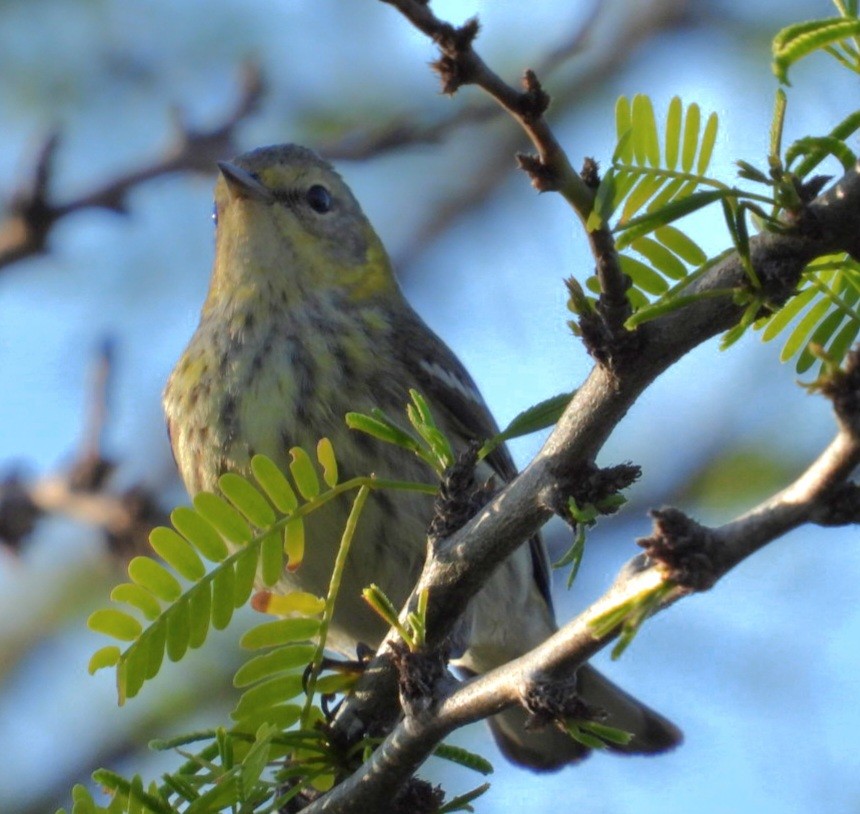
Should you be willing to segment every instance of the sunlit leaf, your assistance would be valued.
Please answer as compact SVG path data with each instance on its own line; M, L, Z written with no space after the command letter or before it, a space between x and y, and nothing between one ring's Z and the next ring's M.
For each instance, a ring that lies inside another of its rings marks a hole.
M247 520L259 528L266 528L276 521L276 517L272 507L261 493L247 480L236 473L229 472L220 476L218 481L219 489L235 508L243 514Z

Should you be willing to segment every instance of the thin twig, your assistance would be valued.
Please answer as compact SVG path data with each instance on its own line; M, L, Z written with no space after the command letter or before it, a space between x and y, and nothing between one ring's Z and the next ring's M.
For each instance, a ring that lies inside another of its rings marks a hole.
M59 203L53 202L51 188L53 159L60 141L58 132L50 133L38 151L32 178L9 197L0 227L0 269L17 261L47 251L49 234L56 222L75 212L93 208L103 209L120 214L126 214L128 194L138 185L158 177L181 172L211 173L217 160L232 156L240 151L235 140L236 127L256 109L264 91L262 77L257 66L248 62L240 71L240 98L222 123L211 129L196 130L184 123L180 114L174 115L176 127L172 144L161 158L109 181L70 201Z

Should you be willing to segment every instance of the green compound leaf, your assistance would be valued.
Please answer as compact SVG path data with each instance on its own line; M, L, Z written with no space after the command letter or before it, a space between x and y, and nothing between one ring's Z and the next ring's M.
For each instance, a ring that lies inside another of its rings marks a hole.
M121 654L120 648L114 645L110 645L101 648L93 654L88 664L88 673L93 674L98 670L108 667L116 666L119 662Z
M174 526L205 558L212 562L222 562L228 555L228 548L222 537L212 524L197 512L188 507L179 507L174 509L170 516L171 521Z
M255 656L243 665L236 673L233 680L234 686L239 687L244 687L281 672L286 672L302 668L311 662L316 648L314 644L289 644L261 655Z
M666 143L665 147L666 165L671 171L676 169L680 153L680 146L682 130L682 124L683 106L680 98L676 96L671 99L667 112L665 134Z
M857 163L857 154L853 152L843 140L829 136L822 137L808 137L797 140L786 150L785 161L788 166L800 156L816 156L819 161L830 154L839 161L846 172L850 171Z
M191 581L198 581L205 574L205 566L196 551L185 539L172 529L165 527L155 527L148 536L150 544L157 554L177 571L182 576Z
M779 357L783 362L796 357L796 368L799 373L806 372L815 362L817 358L810 343L825 350L826 354L837 364L842 360L860 331L860 264L843 254L819 258L808 266L801 281L799 293L774 314L756 324L762 331L762 340L769 341L782 333L788 334Z
M173 575L158 562L148 557L139 556L132 559L128 566L128 573L134 583L147 590L160 600L167 602L174 602L183 592L180 584Z
M188 601L184 600L175 604L166 614L167 624L166 651L169 659L174 662L180 661L188 649L190 637L190 618Z
M277 646L292 642L306 641L314 637L319 631L321 623L318 619L304 618L294 618L278 620L262 624L246 632L240 641L240 645L246 649L259 649Z
M209 629L211 617L211 584L203 583L188 595L189 607L189 648L198 649L206 640Z
M326 485L330 488L334 488L338 482L338 466L334 450L331 441L327 438L321 438L317 445L317 458L323 470L323 479Z
M390 443L416 453L420 451L420 446L416 439L400 428L381 411L374 409L370 415L352 412L346 414L346 423L349 428L363 432L385 442Z
M637 164L642 165L649 164L653 167L658 167L660 163L660 152L656 121L652 104L650 98L642 94L638 94L633 98L632 107L633 148Z
M260 558L261 579L264 585L269 586L275 585L281 577L284 564L284 548L281 538L281 533L277 530L268 534L262 544Z
M698 266L706 262L708 256L694 241L676 227L668 225L656 228L653 234L659 242L685 262L693 266Z
M773 40L773 53L772 70L781 83L789 85L788 76L789 68L804 57L852 37L860 36L860 19L839 17L834 18L808 21L791 25L781 30Z
M438 814L452 814L459 811L473 812L474 808L471 806L471 802L484 794L490 787L490 783L485 783L468 792L453 798L438 809Z
M255 710L280 704L295 698L303 693L303 678L301 673L279 675L259 683L244 692L230 716L235 720L245 718Z
M484 444L479 453L479 458L484 458L494 449L506 441L533 433L554 425L560 418L575 392L567 392L553 396L534 405L516 415L504 430Z
M253 534L249 525L240 514L225 500L216 494L208 492L200 492L193 497L193 503L199 514L204 518L228 541L235 544L245 544L252 538Z
M287 570L293 572L299 568L303 560L305 548L305 525L303 519L301 517L289 522L284 528L284 551L287 558Z
M234 599L235 577L235 572L233 564L223 564L215 573L212 585L211 610L213 627L217 630L225 629L231 621L235 607Z
M686 266L676 255L663 245L655 240L645 237L641 237L631 243L630 248L649 260L654 268L661 272L667 277L674 280L680 280L686 278L687 271Z
M436 747L433 752L434 756L448 761L472 770L486 776L494 772L494 768L491 762L482 756L455 745L444 743Z
M258 483L277 509L285 515L291 514L298 506L298 499L292 487L284 474L272 460L266 456L258 454L251 459L251 469Z
M830 153L830 149L824 149L824 145L831 145L830 139L835 139L841 144L860 129L860 109L849 115L832 129L826 138L826 143L814 147L793 170L794 174L800 178L806 177ZM791 162L788 157L792 150L793 144L786 155L786 164L790 166Z
M161 612L161 606L157 599L146 589L136 584L130 583L122 583L111 590L110 599L117 602L123 602L141 611L146 619L151 621L157 618Z
M218 482L219 488L228 501L251 523L258 528L266 528L275 522L276 518L275 512L264 496L246 479L235 473L228 472L222 475Z
M699 107L696 103L692 103L687 108L684 131L681 157L682 169L685 173L689 173L692 169L694 164L699 142L699 135L701 123L701 112Z
M260 551L260 547L253 545L239 553L235 562L235 577L233 591L234 608L239 608L247 602L252 593L257 573Z
M291 474L301 496L306 500L310 500L316 497L320 491L319 480L311 458L305 450L299 447L293 447L290 451L291 461L289 466Z
M708 118L700 147L699 158L697 164L697 171L699 175L703 175L709 167L718 132L718 118L716 113L711 113Z
M619 255L619 263L622 271L628 275L636 288L652 295L659 295L664 293L670 288L666 279L651 267L628 255Z

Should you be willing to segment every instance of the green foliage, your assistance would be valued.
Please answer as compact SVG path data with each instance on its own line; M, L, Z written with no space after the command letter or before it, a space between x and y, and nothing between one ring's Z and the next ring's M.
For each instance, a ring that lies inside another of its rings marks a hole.
M505 429L492 438L486 441L479 451L479 458L483 459L499 446L509 440L539 431L554 425L559 419L576 391L559 394L544 400L523 411L514 417Z
M661 132L650 98L640 94L630 99L621 96L616 106L616 129L618 140L611 166L601 181L587 225L588 230L611 228L616 237L620 268L632 281L627 295L634 313L627 327L633 328L687 302L679 297L685 287L713 263L697 243L676 225L679 220L715 203L720 203L734 244L743 257L749 255L745 212L752 203L774 205L773 197L729 186L707 174L718 132L718 117L712 112L702 125L702 112L695 102L685 107L678 96L670 101ZM599 295L600 283L595 275L585 282L588 290ZM572 310L582 313L582 305L572 302Z
M644 622L675 587L670 583L662 582L653 588L616 606L600 616L592 620L590 626L594 637L608 636L617 631L618 640L611 654L613 659L619 658L633 640Z
M616 105L616 145L612 161L597 190L593 209L586 226L591 230L610 228L616 237L620 268L633 283L627 293L633 312L626 324L631 329L703 297L730 297L744 309L738 324L723 336L722 347L728 347L754 325L767 341L790 328L781 359L797 358L797 371L804 372L813 364L819 347L837 364L857 337L860 314L857 304L858 264L845 255L818 260L808 266L796 295L782 308L766 300L750 255L750 227L785 232L821 182L808 176L825 159L832 156L845 171L857 165L857 156L846 142L860 130L860 111L854 111L824 135L802 137L783 150L782 137L787 108L786 94L777 90L766 170L738 161L740 179L758 185L758 191L729 185L707 174L718 130L716 114L711 114L702 127L702 113L695 103L685 107L677 96L670 101L663 123L658 123L651 100L647 96L622 97ZM856 2L834 1L840 16L788 26L773 41L774 73L786 85L788 68L819 50L829 55L854 73L860 73L860 26ZM690 294L687 287L724 256L708 258L677 222L690 214L717 203L721 207L728 234L747 274L746 288ZM581 315L594 308L594 302L576 285L571 287L570 310ZM591 294L600 294L600 282L595 275L585 282Z
M773 71L780 82L788 85L788 69L802 59L814 53L821 51L833 57L843 66L860 75L860 49L857 44L860 37L860 22L857 15L857 4L836 0L835 4L840 12L840 17L802 22L788 26L779 32L773 41Z
M118 698L121 704L158 673L165 656L176 661L205 642L210 628L226 628L236 610L252 597L255 609L280 617L256 625L244 634L239 644L252 653L233 678L241 693L231 715L233 727L205 731L151 744L156 749L175 749L186 761L181 767L145 789L140 778L127 779L102 769L93 777L113 798L107 808L97 806L86 788L75 787L73 812L152 813L280 810L304 788L327 789L343 774L354 770L374 744L365 740L346 755L327 741L326 730L316 725L325 717L314 697L347 692L359 673L343 668L324 675L324 647L354 533L369 493L378 488L407 489L435 493L435 486L362 477L339 483L336 455L328 438L318 443L315 458L300 448L291 449L288 476L271 459L258 455L250 463L253 480L231 472L219 478L219 493L198 493L193 508L180 507L171 514L173 527L154 528L149 540L160 559L136 557L127 568L131 581L112 589L113 606L92 613L88 626L128 645L103 647L91 657L90 671L116 666ZM325 598L299 591L264 590L279 584L284 574L301 566L304 518L339 495L355 492L354 502L343 533ZM422 397L414 392L408 416L423 449L437 466L449 457L450 445L437 429ZM409 645L418 649L424 642L427 592L403 628ZM441 745L439 756L481 773L493 770L485 760L462 749ZM464 810L483 788L448 803L449 811Z
M407 647L414 653L424 647L426 632L426 613L429 595L426 589L419 592L417 610L409 613L405 624L400 621L397 609L384 592L377 585L373 584L363 590L362 597L383 620L390 627L396 628Z
M454 455L450 442L438 428L426 400L418 391L410 389L411 403L407 405L407 417L412 427L411 431L401 427L379 408L373 409L369 415L350 411L346 416L347 427L363 432L384 442L399 446L416 455L440 476L454 463Z
M625 503L626 499L621 494L615 493L596 503L588 503L580 506L572 496L568 500L569 521L574 525L574 539L570 547L552 566L557 569L568 568L567 589L571 588L579 570L584 555L586 538L586 531L595 525L600 515L613 513Z
M632 739L632 733L591 720L566 720L565 728L570 737L587 747L593 749L604 749L614 746L626 746Z

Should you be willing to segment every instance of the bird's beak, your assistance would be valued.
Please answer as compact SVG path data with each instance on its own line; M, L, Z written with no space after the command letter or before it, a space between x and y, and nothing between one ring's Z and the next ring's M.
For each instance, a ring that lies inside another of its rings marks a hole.
M256 200L266 203L272 203L275 199L271 191L247 171L227 161L219 161L217 164L226 182L231 198L243 198Z

